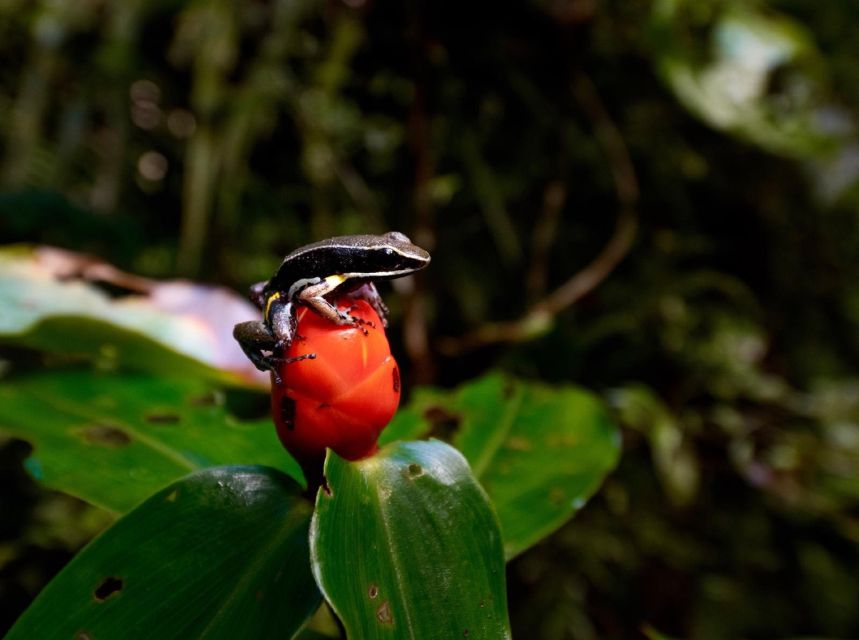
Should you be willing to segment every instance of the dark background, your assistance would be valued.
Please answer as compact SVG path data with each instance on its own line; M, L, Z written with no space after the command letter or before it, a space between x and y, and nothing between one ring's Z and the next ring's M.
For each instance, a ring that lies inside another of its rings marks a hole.
M283 0L231 2L89 0L77 2L4 0L0 13L0 241L44 243L92 253L127 270L156 278L183 276L243 289L271 274L285 252L307 242L336 234L401 230L433 252L433 263L411 290L385 291L395 319L391 336L407 382L451 386L493 367L552 382L575 382L603 394L624 427L624 457L597 497L568 526L509 565L508 582L515 637L553 639L632 638L655 632L691 638L859 637L859 331L859 158L855 127L859 95L859 4L831 0L783 0L753 3L710 0L541 0L489 3ZM35 486L21 466L29 447L20 441L0 440L0 630L7 628L36 592L105 521L93 508ZM770 33L791 44L789 54L767 59ZM759 46L750 46L724 25L745 25ZM720 61L718 44L740 52ZM11 351L4 356L14 367L24 355Z

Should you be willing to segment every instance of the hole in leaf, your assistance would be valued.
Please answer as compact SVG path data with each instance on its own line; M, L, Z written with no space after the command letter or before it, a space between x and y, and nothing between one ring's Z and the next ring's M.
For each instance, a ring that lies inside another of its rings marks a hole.
M376 616L380 623L385 624L393 624L393 619L389 602L385 600L376 611Z
M420 465L416 463L410 463L407 468L407 478L412 479L419 477L423 475L424 471Z
M462 417L458 414L450 411L443 406L433 405L424 410L424 415L425 419L430 422L431 426L428 437L432 437L447 441L451 439L454 434L459 428Z
M110 597L120 592L123 588L124 584L122 579L115 577L107 577L97 587L94 592L94 596L97 602L103 602Z
M270 396L266 393L262 393L254 391L238 389L232 389L224 392L222 398L227 409L232 415L241 420L246 420L250 421L268 417L271 415L271 403Z
M74 431L85 443L89 444L98 445L110 448L117 448L125 446L131 443L131 437L126 433L117 427L106 423L75 429Z
M530 451L533 447L531 441L526 438L518 436L510 436L505 444L506 448L516 451Z
M153 413L145 416L145 420L150 423L163 425L176 424L181 420L179 415L167 413Z
M369 587L368 591L368 595L370 599L374 599L378 597L379 591L378 585L372 584Z
M199 407L209 407L220 406L224 401L223 394L216 391L210 391L191 398L190 397L189 402L192 406Z

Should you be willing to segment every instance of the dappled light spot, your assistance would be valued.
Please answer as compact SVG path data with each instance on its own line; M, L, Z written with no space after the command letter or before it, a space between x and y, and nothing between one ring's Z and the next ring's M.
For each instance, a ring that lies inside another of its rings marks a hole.
M378 496L380 500L385 501L389 499L392 494L392 490L390 486L384 485L380 485L377 490L378 492Z
M97 586L94 592L94 596L97 602L103 602L112 596L117 595L121 592L124 586L124 583L122 579L115 577L107 577Z
M130 85L129 94L132 102L136 103L146 101L156 103L160 100L161 94L160 88L153 81L146 79L140 79L135 81Z
M180 423L180 416L172 413L152 413L145 416L146 421L152 424L166 425Z
M393 619L391 610L390 605L388 601L384 601L379 607L376 612L376 616L378 621L383 624L393 624Z
M176 108L170 111L167 117L167 126L169 131L177 138L183 139L188 137L193 134L196 128L196 120L193 113L185 109Z
M156 151L151 150L143 153L138 159L137 166L139 175L146 180L153 182L161 181L166 175L169 165L167 158L162 154Z
M131 437L119 428L109 424L105 423L74 429L72 432L83 440L87 444L97 445L112 448L117 448L125 446L131 443Z

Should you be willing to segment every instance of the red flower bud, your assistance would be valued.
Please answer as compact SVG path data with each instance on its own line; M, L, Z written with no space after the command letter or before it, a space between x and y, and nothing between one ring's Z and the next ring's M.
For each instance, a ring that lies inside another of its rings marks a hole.
M290 359L307 354L315 354L315 358L284 364L279 368L282 385L272 384L272 411L279 438L288 451L301 462L315 461L323 457L327 446L345 459L354 460L373 454L380 433L392 417L399 403L400 387L399 370L390 350L380 318L368 303L345 298L337 302L339 308L364 321L364 325L337 325L305 307L298 309L297 338L283 355Z

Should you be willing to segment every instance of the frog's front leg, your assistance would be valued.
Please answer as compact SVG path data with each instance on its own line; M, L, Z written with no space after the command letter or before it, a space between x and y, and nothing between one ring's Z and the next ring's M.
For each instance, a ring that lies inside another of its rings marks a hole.
M384 327L388 328L388 318L389 310L383 301L375 286L372 282L367 282L348 294L350 297L357 300L366 300L376 312L381 320Z
M345 277L338 275L334 275L317 282L303 287L296 295L296 299L301 303L309 307L320 316L336 324L342 325L351 324L361 324L361 320L350 315L346 312L340 310L324 297L329 294L346 281Z

